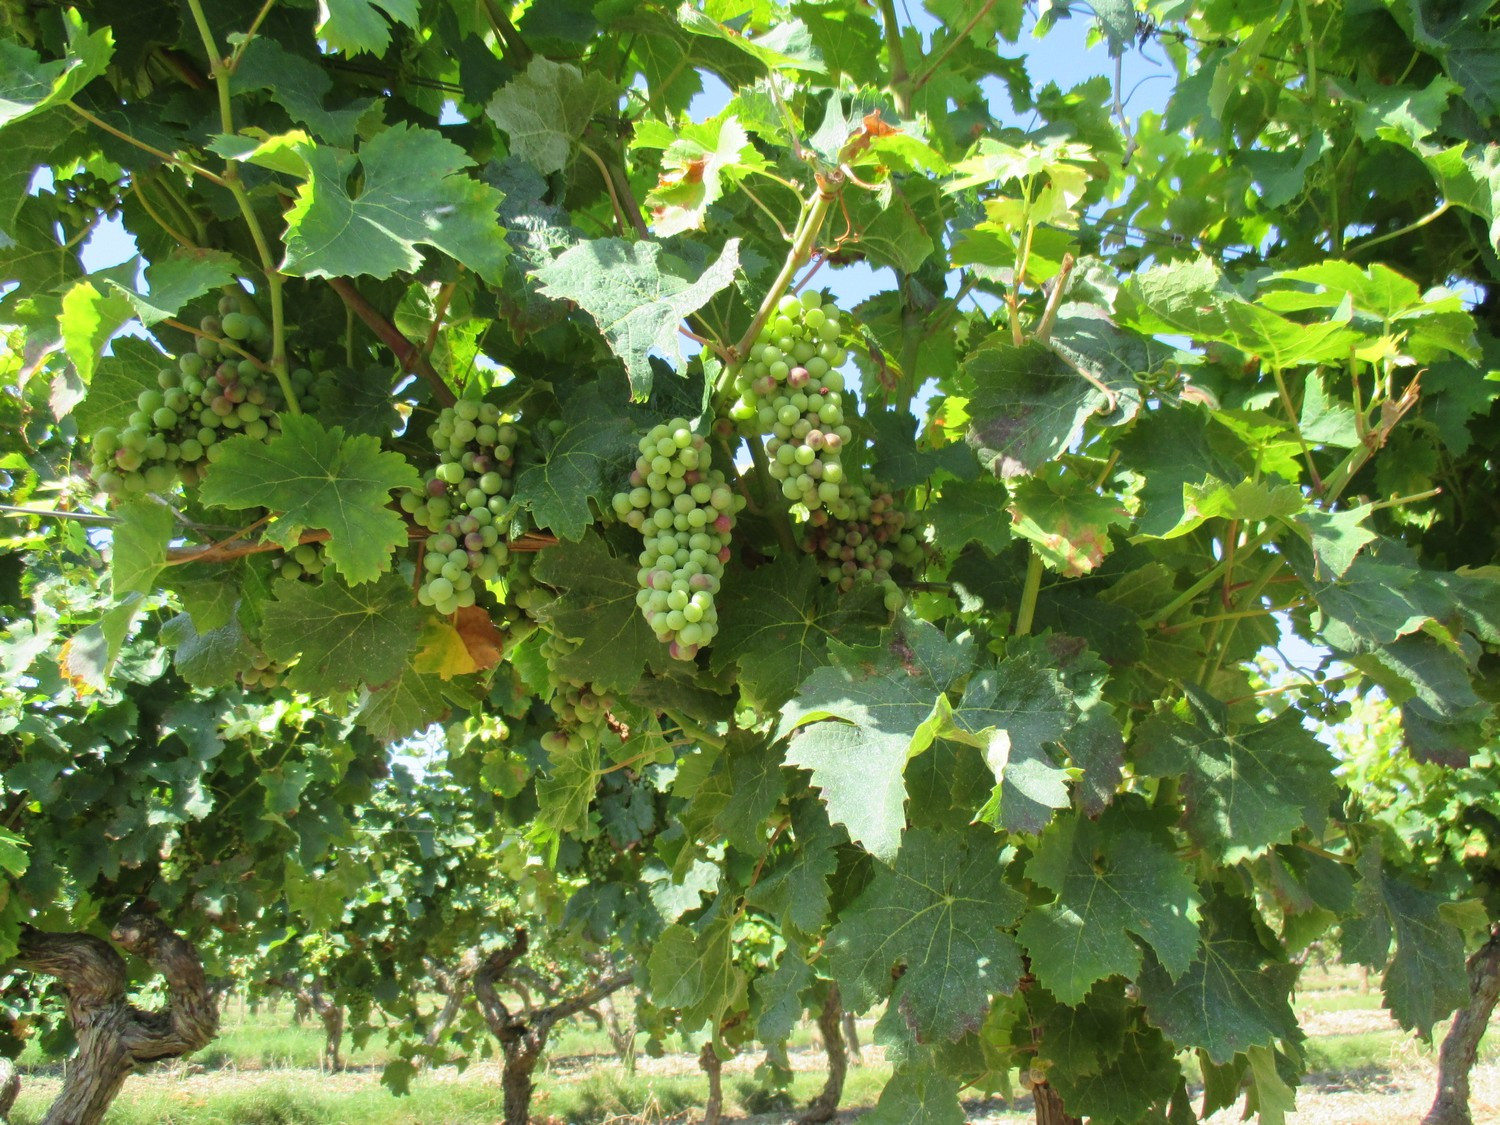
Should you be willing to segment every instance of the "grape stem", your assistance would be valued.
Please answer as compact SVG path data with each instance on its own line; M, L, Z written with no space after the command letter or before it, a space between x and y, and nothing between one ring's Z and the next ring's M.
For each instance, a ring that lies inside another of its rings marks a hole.
M457 401L457 397L419 349L408 340L377 310L364 299L348 278L327 278L328 283L350 309L392 352L405 371L422 377L432 387L435 399L443 406L451 406Z
M751 324L731 353L736 361L743 359L755 342L761 330L790 285L797 271L810 259L814 245L832 204L838 199L843 183L843 174L834 171L826 176L818 173L816 190L804 204L793 242L781 271L768 290ZM729 377L727 368L716 390L722 393Z
M238 161L226 157L224 174L219 181L233 196L254 242L270 295L272 339L270 366L283 392L288 413L300 416L301 410L290 376L285 347L285 313L283 295L284 278L277 266L264 231L247 192L238 175ZM227 60L220 53L200 0L188 0L189 7L211 66L211 73L217 86L222 131L233 136L235 132L231 105L230 72Z
M1020 604L1018 608L1014 630L1014 635L1018 637L1029 635L1033 624L1043 571L1043 562L1033 546L1028 545L1028 565Z

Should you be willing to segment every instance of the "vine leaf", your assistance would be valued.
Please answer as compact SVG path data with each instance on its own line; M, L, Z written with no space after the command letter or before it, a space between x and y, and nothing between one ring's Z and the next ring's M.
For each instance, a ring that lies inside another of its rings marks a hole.
M685 925L675 923L664 930L654 945L647 966L653 1000L660 1006L680 1009L684 1029L693 1029L707 1023L716 1028L719 1015L744 999L747 982L744 972L734 962L733 936L735 916L732 910L725 910L722 897L710 907L696 931Z
M160 631L160 641L174 649L173 662L178 674L191 686L203 688L220 688L233 684L238 676L252 667L255 650L238 618L233 616L225 624L201 631L191 616L186 611L165 622Z
M1224 1064L1252 1047L1300 1043L1302 1036L1289 1002L1290 992L1298 971L1297 966L1274 959L1260 944L1248 904L1221 894L1204 906L1199 956L1175 979L1149 951L1139 981L1141 1000L1151 1021L1180 1048L1199 1047L1216 1063Z
M784 1043L795 1028L805 1009L803 994L814 984L816 974L794 947L787 946L774 971L759 976L754 982L753 991L760 1009L756 1025L756 1037L767 1045Z
M633 399L644 400L650 393L653 377L649 355L653 353L679 361L678 330L682 320L731 283L739 266L739 239L729 239L718 259L693 282L662 267L663 246L650 240L633 243L609 238L580 242L535 273L547 296L574 301L595 321L612 352L624 362Z
M328 109L323 102L334 85L326 70L308 59L285 50L273 39L262 35L254 38L244 51L231 78L232 94L264 89L295 121L304 125L322 139L337 145L348 146L354 143L358 121L376 102L371 98L359 98L338 109Z
M959 1098L959 1085L957 1080L933 1068L917 1065L896 1068L882 1091L876 1107L859 1118L866 1125L964 1125L967 1118Z
M1201 900L1189 869L1176 855L1169 834L1133 809L1116 805L1097 822L1077 813L1057 819L1042 835L1025 870L1028 878L1058 895L1055 900L1029 911L1017 934L1029 951L1036 979L1064 1004L1077 1005L1097 981L1114 975L1133 978L1141 963L1141 949L1130 939L1132 934L1151 945L1168 976L1179 977L1196 954Z
M297 200L287 213L285 272L308 277L388 277L399 271L417 271L424 261L417 244L432 246L462 263L487 281L498 285L509 249L496 213L502 198L499 192L462 173L475 162L462 149L436 132L399 123L379 133L362 145L358 155L335 147L305 143L294 146L307 163L309 180L298 189ZM357 167L362 186L356 195L349 188Z
M721 197L724 190L756 169L765 169L766 161L750 141L749 133L733 114L726 112L701 124L687 123L678 130L647 118L637 130L633 148L660 148L662 170L659 181L643 201L651 213L653 230L660 238L704 227L708 207Z
M76 9L63 9L62 18L68 41L68 58L44 63L37 53L11 40L0 41L0 128L67 101L104 72L113 55L114 44L111 30L107 27L89 33Z
M116 600L130 593L148 594L165 564L167 546L176 523L173 511L166 505L151 499L140 499L113 509L120 522L115 526L112 541L111 588Z
M809 769L834 821L846 825L851 838L878 857L889 860L897 854L905 819L906 786L902 777L907 760L925 750L950 721L945 692L969 667L974 656L970 645L948 640L932 625L912 617L901 621L878 649L842 650L843 662L816 669L801 686L798 697L782 707L777 737L792 736L786 752L787 764Z
M720 631L711 650L713 671L722 672L738 664L737 684L746 702L761 710L774 710L790 699L815 669L828 663L830 641L851 645L873 645L888 615L874 588L843 597L821 580L815 560L808 557L782 556L769 565L758 568L731 585L722 596Z
M190 302L233 281L235 276L235 258L226 252L194 248L190 250L179 250L151 264L145 271L147 293L141 293L113 278L106 279L108 285L127 301L143 324L149 327L176 314Z
M595 69L585 74L578 67L535 56L524 71L495 93L485 112L509 137L511 151L546 175L566 168L576 145L596 113L602 108L617 101L619 89Z
M286 682L291 689L319 697L339 695L362 684L382 685L400 675L419 636L424 612L414 605L409 588L399 575L389 574L353 588L331 575L318 585L283 579L275 583L275 597L264 609L262 642L268 656L281 663L296 663L287 671Z
M863 1011L889 994L891 1003L920 1041L953 1041L982 1025L992 992L1012 993L1021 973L1020 953L1013 937L1001 931L1018 921L1025 899L1004 883L992 832L979 827L947 831L914 829L907 833L892 867L880 867L868 888L845 911L828 936L829 965L851 1010Z
M355 713L355 721L378 740L388 743L414 735L443 718L450 710L450 695L455 694L452 687L439 675L423 672L409 665L403 667L396 678L383 686L365 693Z
M970 678L952 718L953 728L947 735L981 749L997 783L978 819L1012 831L1036 834L1050 821L1054 811L1070 804L1069 771L1058 767L1048 747L1059 743L1072 727L1077 716L1070 692L1055 668L1043 638L1028 638L1012 642L999 666L977 670Z
M1348 959L1385 973L1381 984L1385 1005L1403 1028L1416 1030L1425 1038L1430 1038L1432 1026L1469 1000L1463 937L1459 929L1445 918L1440 908L1448 901L1446 897L1389 875L1382 863L1378 846L1366 846L1359 857L1360 876L1352 917L1343 924L1342 951Z
M1185 824L1192 839L1219 862L1234 863L1259 853L1274 844L1290 842L1295 831L1304 825L1308 811L1322 811L1336 793L1332 773L1336 764L1328 748L1303 727L1295 711L1243 728L1231 727L1225 707L1192 685L1183 685L1186 699L1177 713L1156 714L1141 724L1134 749L1139 768L1153 776L1180 778L1186 800Z
M392 20L415 29L419 26L419 0L320 0L319 9L322 17L316 28L317 35L335 49L351 55L366 53L382 56L390 44L391 36L387 20L377 12L377 8Z
M1141 1009L1127 1002L1124 981L1112 980L1096 986L1082 1003L1046 1005L1045 993L1036 1000L1035 1017L1041 1025L1039 1056L1051 1082L1070 1112L1102 1125L1124 1125L1143 1120L1162 1120L1146 1116L1153 1106L1167 1102L1178 1088L1180 1073L1173 1060L1174 1050L1158 1030L1146 1024Z
M1090 483L1074 474L1047 471L1041 476L1012 482L1010 511L1014 534L1030 541L1044 565L1066 577L1079 577L1097 568L1111 548L1110 527L1129 525L1130 515L1113 496L1098 494Z
M969 542L976 542L992 553L998 553L1012 540L1008 522L1000 518L996 501L1000 499L993 482L952 480L945 482L938 497L927 508L925 514L932 524L934 541L952 558Z
M281 513L267 528L266 538L286 548L294 547L305 528L328 530L327 558L344 578L354 584L372 581L388 570L393 549L407 543L407 528L399 515L387 506L392 489L419 487L421 478L400 454L382 451L377 437L363 435L346 438L341 427L326 428L311 416L282 414L280 434L264 442L241 434L223 443L223 454L204 476L200 493L204 505L239 510L263 507Z
M593 684L597 689L627 691L639 681L649 662L661 659L664 649L642 617L635 601L639 589L634 562L613 556L601 537L591 533L576 543L561 543L540 553L532 569L537 580L562 591L560 596L540 609L539 616L556 635L576 644L570 651L555 658L554 667L559 675Z
M595 520L589 501L603 501L626 471L635 455L637 436L628 417L596 410L575 419L550 448L544 461L524 468L517 477L513 498L530 509L539 527L548 528L563 539L580 540Z

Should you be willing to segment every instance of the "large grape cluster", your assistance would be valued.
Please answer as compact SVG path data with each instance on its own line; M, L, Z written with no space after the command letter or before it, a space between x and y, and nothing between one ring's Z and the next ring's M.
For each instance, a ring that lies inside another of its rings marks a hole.
M691 660L718 632L715 600L729 554L730 533L742 501L729 487L722 472L711 467L711 453L703 436L694 435L686 420L679 418L652 428L638 443L639 454L628 488L611 499L615 514L641 533L644 545L639 560L637 605L653 631L676 659Z
M843 403L844 379L839 369L848 355L838 342L842 327L835 305L825 305L818 293L809 290L799 297L788 295L781 299L734 376L739 397L728 414L748 432L771 435L766 445L771 475L780 482L784 497L814 510L825 507L838 512L845 472L841 453L852 437L845 420Z
M910 530L913 515L901 507L888 487L873 482L870 489L855 483L844 488L843 504L848 518L836 518L823 511L814 512L805 526L802 543L805 550L819 558L825 578L845 592L866 581L877 585L883 592L886 609L896 611L905 599L891 572L898 567L914 570L924 559L920 542Z
M224 440L239 433L263 441L279 428L279 413L285 405L279 382L261 364L241 353L264 350L269 341L269 329L260 317L234 310L232 297L220 303L222 315L203 317L195 350L181 355L175 365L164 366L157 372L157 385L138 392L136 407L123 427L102 427L95 433L91 453L94 482L106 494L115 495L168 490L179 480L188 485L196 484L204 467L218 458ZM292 384L300 399L313 393L315 380L311 372L302 368L292 372ZM239 352L224 345L225 341L238 341Z
M495 580L510 557L505 532L512 491L518 428L492 403L464 398L451 407L444 408L427 432L439 463L426 473L422 487L401 497L401 507L430 532L423 558L424 573L417 600L447 615L476 602L476 582Z

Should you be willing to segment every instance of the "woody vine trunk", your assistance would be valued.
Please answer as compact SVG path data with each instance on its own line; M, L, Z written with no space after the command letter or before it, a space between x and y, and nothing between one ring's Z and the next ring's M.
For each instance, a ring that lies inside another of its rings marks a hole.
M131 1005L126 998L127 973L124 959L108 942L88 934L23 931L15 964L31 971L57 977L67 993L67 1010L78 1044L77 1054L65 1077L63 1086L40 1125L98 1125L130 1073L147 1063L179 1057L206 1046L217 1033L218 1011L194 947L159 920L143 914L126 914L114 928L110 936L122 949L149 962L167 981L169 992L167 1006L153 1011Z
M1492 927L1490 940L1470 957L1467 966L1471 1000L1457 1014L1440 1048L1438 1064L1438 1088L1434 1103L1423 1120L1422 1125L1473 1125L1469 1104L1469 1075L1477 1058L1478 1048L1500 995L1500 926Z

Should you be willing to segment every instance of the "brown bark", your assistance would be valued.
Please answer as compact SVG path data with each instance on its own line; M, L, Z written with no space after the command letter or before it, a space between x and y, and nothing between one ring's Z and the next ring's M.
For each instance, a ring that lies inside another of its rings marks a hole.
M846 1046L854 1066L863 1066L863 1061L856 1018L853 1012L845 1010L842 1017L842 1029Z
M823 1090L811 1102L799 1120L798 1125L817 1125L832 1120L836 1113L841 1099L848 1067L842 1031L843 1018L846 1014L842 1007L840 993L836 984L830 983L825 1001L817 1022L829 1063L829 1071Z
M489 1029L501 1044L504 1060L502 1075L504 1125L527 1125L534 1084L533 1075L551 1033L557 1023L595 1005L630 982L630 974L621 974L602 980L584 991L536 1010L529 1009L513 1015L500 997L495 983L504 979L527 950L529 939L525 928L517 928L508 944L485 959L475 972L473 980L474 995Z
M1050 1084L1044 1082L1034 1086L1032 1092L1034 1101L1036 1125L1082 1125L1081 1120L1068 1114L1061 1098Z
M1490 939L1468 960L1469 1003L1457 1013L1440 1049L1438 1064L1438 1087L1434 1103L1423 1120L1422 1125L1472 1125L1469 1103L1469 1076L1477 1057L1479 1043L1486 1030L1500 994L1500 926L1492 927Z
M161 921L145 914L127 913L110 934L117 945L151 964L168 982L168 1001L165 1009L145 1010L128 1003L125 995L127 978L125 961L110 943L86 934L24 930L15 964L22 968L59 978L68 996L67 1010L79 1048L62 1087L40 1125L98 1125L129 1074L145 1063L183 1056L208 1044L217 1032L218 1010L195 949Z
M309 985L299 986L297 994L297 1006L319 1016L325 1031L325 1041L320 1062L322 1069L333 1072L339 1072L345 1067L341 1056L341 1047L345 1026L345 1011L325 993L316 981Z
M19 1076L12 1060L0 1056L0 1125L8 1120L8 1116L19 1094L20 1088Z
M455 966L450 969L433 962L428 962L429 971L439 992L446 997L443 1006L436 1015L424 1038L424 1045L429 1048L436 1047L456 1019L469 992L471 984L484 956L482 950L473 947L463 953ZM418 1055L414 1061L417 1068L422 1070L431 1060L431 1055Z
M721 1125L723 1109L722 1062L715 1051L712 1039L704 1043L699 1056L699 1064L707 1076L708 1082L708 1096L706 1100L702 1125Z

